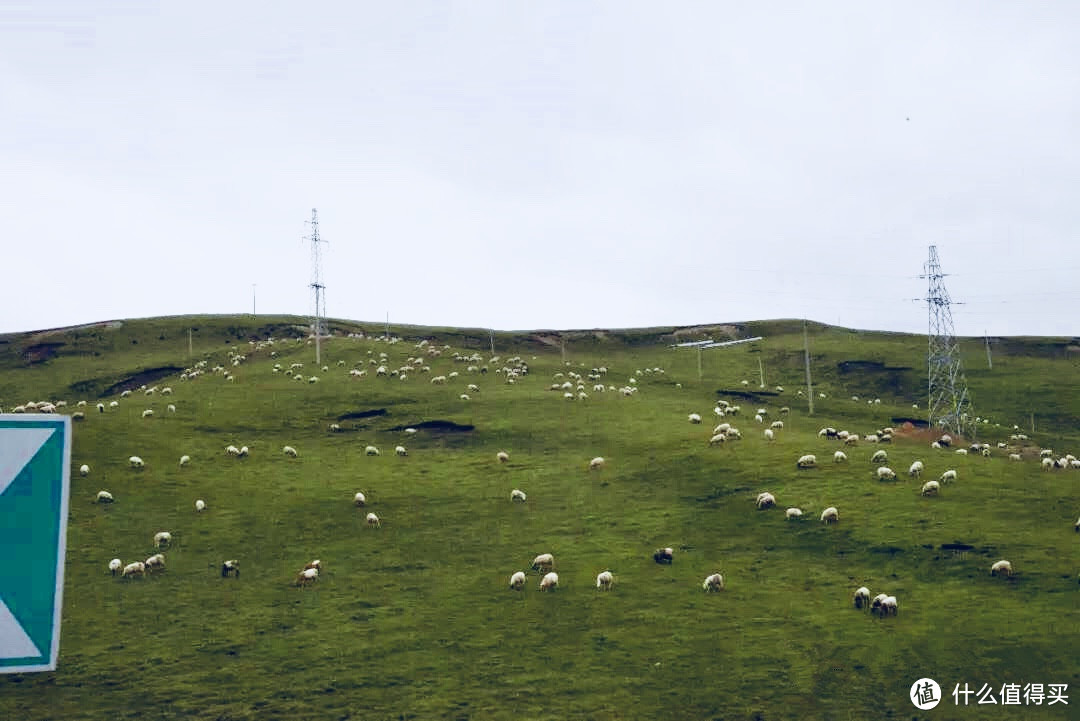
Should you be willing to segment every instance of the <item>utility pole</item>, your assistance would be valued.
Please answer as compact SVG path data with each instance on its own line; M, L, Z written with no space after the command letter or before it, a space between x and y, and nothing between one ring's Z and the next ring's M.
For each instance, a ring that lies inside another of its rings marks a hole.
M984 335L986 347L987 358L988 364L988 368L992 370L992 359L991 352L988 335L984 329Z
M759 355L758 361L759 367L760 383L759 388L765 388L765 381L764 368L763 363Z
M321 279L321 259L320 242L325 242L319 237L318 228L317 209L312 209L310 241L311 245L312 279L309 287L313 288L315 309L313 323L313 330L315 338L316 356L316 364L321 366L321 338L325 333L325 286Z

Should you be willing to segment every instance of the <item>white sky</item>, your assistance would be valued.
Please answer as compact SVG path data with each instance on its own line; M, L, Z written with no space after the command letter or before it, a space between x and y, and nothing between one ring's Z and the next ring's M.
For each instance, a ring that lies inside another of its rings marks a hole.
M926 282L918 278L932 243L939 249L958 334L1080 335L1080 2L543 2L120 2L0 1L0 236L3 241L0 333L156 314L251 312L253 290L258 313L311 313L311 255L305 222L318 207L329 316L368 321L515 329L674 325L798 317L853 327L926 333Z

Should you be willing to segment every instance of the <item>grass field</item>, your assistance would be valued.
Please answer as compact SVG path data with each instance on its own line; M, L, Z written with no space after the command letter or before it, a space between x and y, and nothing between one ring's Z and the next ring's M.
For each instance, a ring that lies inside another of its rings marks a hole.
M802 321L769 321L672 334L673 329L496 333L467 329L395 327L396 344L377 339L381 326L334 320L319 368L299 317L202 316L132 320L117 324L0 337L0 408L37 400L87 401L85 420L74 422L73 468L89 463L89 477L72 474L61 651L57 672L0 676L0 719L739 719L1080 719L1080 532L1080 470L1041 471L1037 449L1080 453L1080 340L1039 338L991 338L992 370L981 338L961 342L981 440L994 446L991 458L932 449L926 430L899 431L886 450L898 481L876 481L872 443L847 448L849 463L832 464L836 443L817 436L826 424L863 434L925 416L925 337L809 325L815 411L796 392L804 386ZM172 531L166 571L144 579L113 578L108 559L141 560L154 552L153 534ZM1069 705L1000 705L1004 683L1068 684ZM597 392L585 377L586 399L567 400L550 386L604 365L604 386L637 385L637 393ZM717 398L739 404L742 440L709 447ZM851 594L860 585L898 597L899 615L881 619L852 608ZM936 498L923 498L905 470L919 458L930 479L953 467L960 477ZM939 708L920 712L908 698L909 686L923 675L937 679L946 696ZM994 686L998 706L956 707L950 692L962 684ZM554 553L560 587L544 594L528 564L540 552ZM701 352L671 343L761 335L764 341ZM391 370L418 356L431 371L376 378L379 354ZM790 406L775 442L766 442L753 411L764 407L773 421ZM296 572L317 557L326 570L310 588L295 587ZM1017 463L995 445L1016 432L1030 436ZM500 369L519 356L529 372L510 385ZM705 594L700 583L716 570L727 579L723 593ZM225 558L240 559L241 578L222 579L218 569ZM612 592L596 591L595 574L608 568L616 577ZM652 552L663 545L676 549L671 566L654 564ZM1010 559L1014 577L990 577L991 563ZM826 526L816 520L827 505L839 508L840 523ZM756 511L754 497L767 489L779 507ZM508 577L528 570L526 590L508 590ZM272 368L303 362L302 382ZM816 453L818 469L797 471L795 459ZM206 374L182 381L180 373L205 359ZM247 459L224 454L228 444L249 446ZM144 395L143 385L173 388L172 396ZM99 488L114 493L114 505L93 503ZM805 521L785 521L787 506L802 507ZM381 529L364 525L367 510L380 515ZM514 487L528 493L527 503L510 503ZM355 491L367 494L367 509L351 504ZM600 472L586 467L594 455L607 459ZM141 471L128 467L133 453L147 462ZM429 380L456 371L444 386ZM234 367L229 352L247 356Z

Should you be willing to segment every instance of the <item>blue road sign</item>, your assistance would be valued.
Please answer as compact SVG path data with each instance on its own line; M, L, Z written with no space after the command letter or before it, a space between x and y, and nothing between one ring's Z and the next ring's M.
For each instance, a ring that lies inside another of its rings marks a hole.
M55 670L58 656L70 477L71 417L48 414L0 414L0 673L43 671Z

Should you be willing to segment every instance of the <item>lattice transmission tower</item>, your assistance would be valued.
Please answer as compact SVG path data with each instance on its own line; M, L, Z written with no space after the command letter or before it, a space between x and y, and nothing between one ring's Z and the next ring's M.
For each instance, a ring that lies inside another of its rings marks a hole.
M926 299L929 313L928 348L928 421L931 428L938 427L962 436L975 428L967 385L954 332L950 298L944 284L936 246L929 246L929 260L924 267L925 273L919 277L929 279L929 291Z
M325 293L326 287L321 280L321 256L320 243L326 243L319 237L317 209L313 208L310 223L311 228L309 237L311 242L311 282L308 286L313 289L314 303L314 311L311 328L315 338L316 352L316 364L321 363L321 338L328 335L326 322Z

